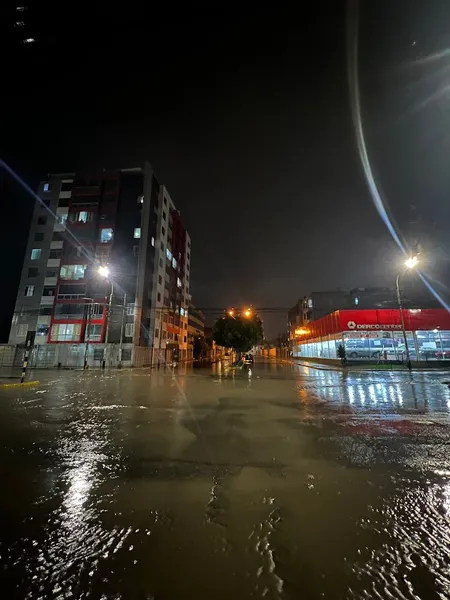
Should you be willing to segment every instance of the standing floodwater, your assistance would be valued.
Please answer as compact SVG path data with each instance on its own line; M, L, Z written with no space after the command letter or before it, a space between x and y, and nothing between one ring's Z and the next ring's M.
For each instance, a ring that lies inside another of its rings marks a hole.
M2 596L6 598L182 599L307 598L450 598L450 447L450 392L441 375L375 372L344 375L340 372L256 362L251 377L216 368L202 370L38 373L41 385L35 389L1 389L0 412L0 461L2 473L0 553L2 566Z

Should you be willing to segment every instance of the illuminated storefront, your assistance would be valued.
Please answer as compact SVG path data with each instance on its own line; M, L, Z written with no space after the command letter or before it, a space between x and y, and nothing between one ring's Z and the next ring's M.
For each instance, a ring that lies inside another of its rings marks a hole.
M369 309L367 310L344 310L336 311L320 319L310 322L307 326L296 331L297 344L293 347L293 356L303 358L338 359L338 347L342 344L345 349L347 358L353 360L404 360L406 355L399 309ZM450 360L450 315L445 309L406 309L403 311L408 348L411 360L417 361Z

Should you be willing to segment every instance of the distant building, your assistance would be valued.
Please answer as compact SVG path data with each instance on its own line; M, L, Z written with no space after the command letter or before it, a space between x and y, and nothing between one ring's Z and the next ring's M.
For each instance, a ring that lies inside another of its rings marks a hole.
M187 348L187 312L190 299L189 286L191 241L166 188L158 182L149 163L137 168L51 175L40 184L28 241L9 339L10 344L21 344L33 341L37 344L54 343L104 342L108 327L108 342L118 342L122 331L123 341L138 346L172 347ZM108 266L112 283L98 275L99 266ZM113 307L108 311L110 293Z
M203 312L191 304L189 308L188 319L188 341L191 345L193 343L193 339L197 337L203 337L205 334L205 317Z

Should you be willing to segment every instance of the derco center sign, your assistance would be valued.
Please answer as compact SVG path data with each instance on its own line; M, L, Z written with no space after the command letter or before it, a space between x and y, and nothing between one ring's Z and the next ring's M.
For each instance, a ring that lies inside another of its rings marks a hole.
M401 330L401 324L356 324L355 321L348 321L347 325L348 329L353 330L357 329L364 330Z

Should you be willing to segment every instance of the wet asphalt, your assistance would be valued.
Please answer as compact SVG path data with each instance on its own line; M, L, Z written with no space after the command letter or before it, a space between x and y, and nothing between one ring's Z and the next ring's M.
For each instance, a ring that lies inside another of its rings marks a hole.
M450 379L449 373L357 372L344 373L287 364L259 362L251 373L232 373L223 366L194 370L180 367L156 372L142 370L115 372L38 372L39 388L0 389L0 461L2 488L0 496L0 565L2 597L26 599L222 599L267 598L272 599L361 598L450 599L450 388L442 382Z

